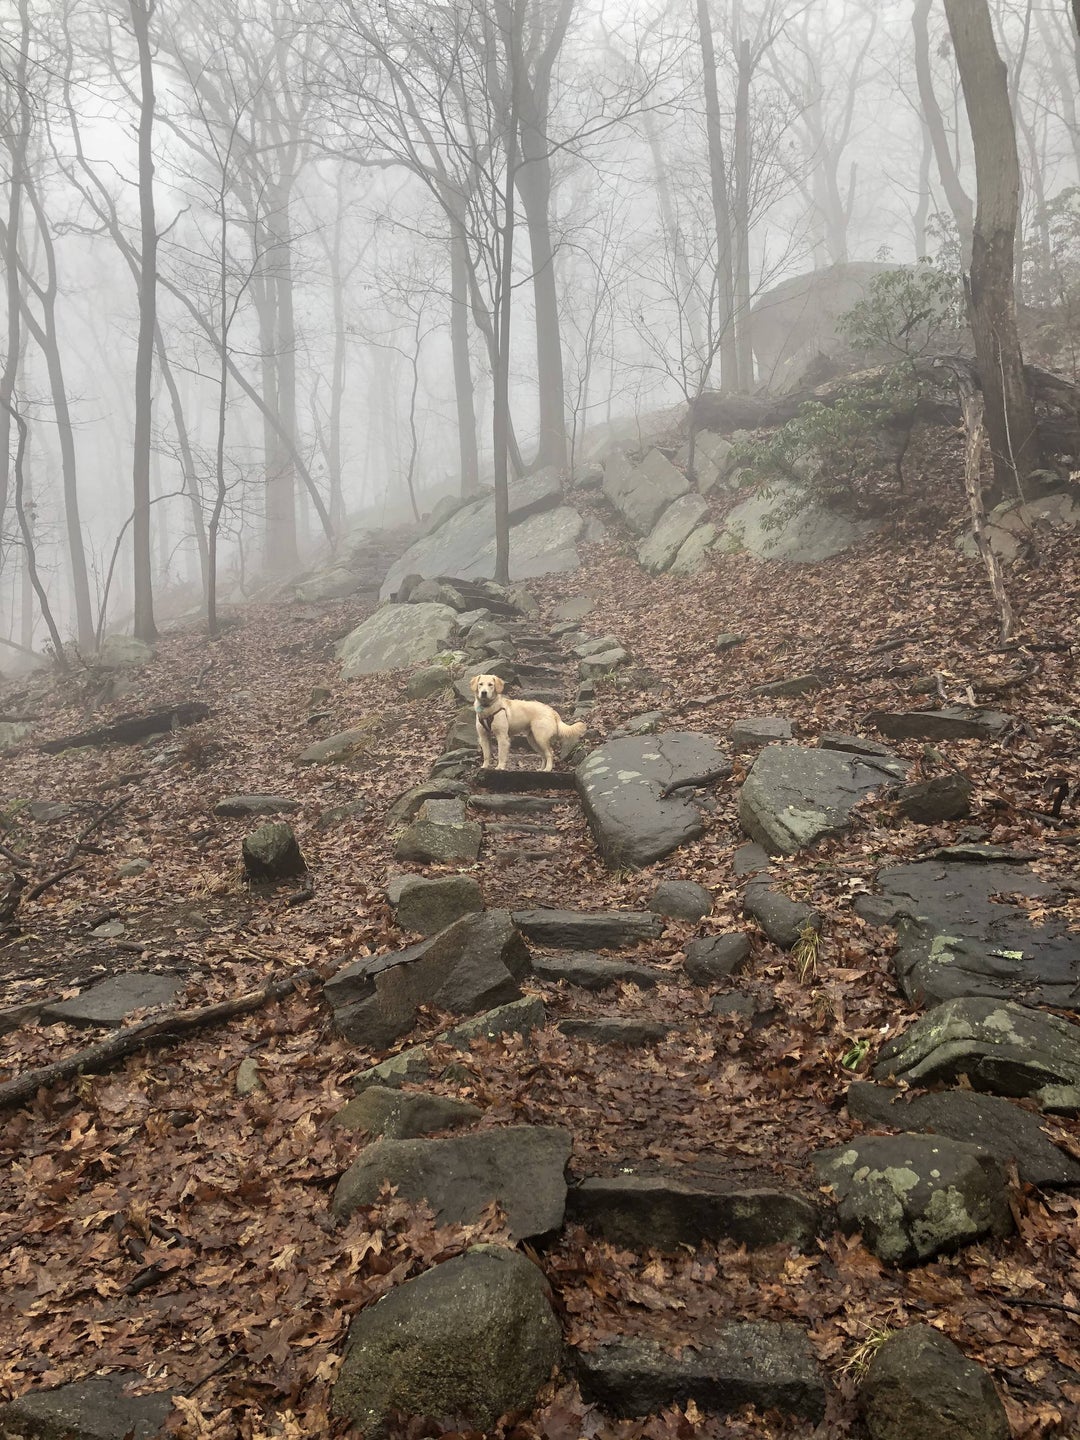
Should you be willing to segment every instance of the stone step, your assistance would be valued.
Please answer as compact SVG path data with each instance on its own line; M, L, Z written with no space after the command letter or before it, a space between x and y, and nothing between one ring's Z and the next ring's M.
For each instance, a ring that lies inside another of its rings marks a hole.
M481 795L476 794L468 796L467 804L487 813L499 815L520 814L529 814L536 815L547 814L563 806L570 800L572 796L552 797L513 795Z
M546 908L512 911L513 921L520 931L535 943L549 948L576 950L598 948L616 948L658 938L663 930L663 921L653 913L630 911L608 911L586 912Z
M557 709L565 703L563 691L537 688L528 688L521 690L515 698L543 703Z
M707 1174L681 1173L673 1174L620 1174L608 1177L588 1177L568 1193L566 1218L576 1220L614 1244L635 1248L653 1248L673 1252L683 1246L695 1246L703 1242L729 1241L754 1249L775 1245L793 1246L804 1252L815 1251L819 1234L829 1225L829 1213L815 1200L772 1182L745 1186L728 1185Z
M513 835L533 835L558 836L560 832L556 826L531 821L510 819L497 821L484 821L485 835L492 839Z
M632 1335L604 1340L592 1350L574 1352L576 1372L583 1398L616 1416L629 1418L651 1414L691 1401L707 1410L731 1415L750 1403L762 1410L780 1410L815 1422L824 1416L827 1398L826 1381L803 1328L792 1322L751 1321L695 1330L694 1343L672 1355L669 1335L661 1342Z
M547 790L576 791L576 777L573 771L503 770L481 768L477 774L475 783L479 789L504 794L517 792L521 793Z
M596 1044L617 1045L640 1048L663 1041L676 1028L662 1022L634 1018L601 1016L589 1018L568 1018L559 1022L558 1029L569 1038L576 1039Z
M645 964L602 957L592 952L565 952L553 955L533 955L532 967L535 977L548 982L563 981L590 991L598 991L619 983L632 983L642 988L651 988L665 977L665 972Z

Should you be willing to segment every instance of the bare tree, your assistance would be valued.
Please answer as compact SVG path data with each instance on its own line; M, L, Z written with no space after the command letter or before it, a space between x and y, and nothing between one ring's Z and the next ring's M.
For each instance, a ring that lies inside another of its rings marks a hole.
M985 401L987 431L998 490L1004 495L1016 491L1023 497L1027 478L1040 464L1039 439L1017 331L1015 286L1015 245L1019 208L1019 163L1005 67L996 44L987 0L944 0L967 110L975 154L977 202L968 288L970 313L978 369Z
M970 255L974 225L974 213L971 199L962 185L945 126L944 118L936 95L930 56L929 14L934 0L915 0L912 17L915 67L922 119L933 151L941 184L959 236L962 255Z

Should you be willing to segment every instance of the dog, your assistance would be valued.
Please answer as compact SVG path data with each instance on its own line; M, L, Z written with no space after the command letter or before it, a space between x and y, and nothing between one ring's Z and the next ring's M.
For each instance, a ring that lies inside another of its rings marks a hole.
M496 675L476 675L470 681L476 717L476 730L484 768L490 768L492 763L492 736L495 741L498 756L497 769L506 770L511 736L524 735L530 745L543 758L542 771L551 771L553 767L552 743L557 739L566 740L579 739L588 729L584 722L566 724L553 707L541 702L514 699L504 695L504 681Z

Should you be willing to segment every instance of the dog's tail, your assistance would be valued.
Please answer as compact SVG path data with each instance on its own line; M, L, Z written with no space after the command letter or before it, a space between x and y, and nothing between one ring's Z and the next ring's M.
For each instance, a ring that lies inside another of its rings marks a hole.
M559 717L558 726L558 735L561 740L575 740L585 735L588 727L585 721L568 724Z

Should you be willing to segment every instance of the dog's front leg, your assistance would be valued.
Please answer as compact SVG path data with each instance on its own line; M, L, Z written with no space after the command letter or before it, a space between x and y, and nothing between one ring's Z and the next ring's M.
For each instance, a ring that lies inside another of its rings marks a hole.
M496 735L498 754L497 768L501 770L507 769L510 744L509 728L499 730Z
M482 757L482 768L491 768L492 762L492 756L491 747L485 727L478 723L476 727L478 740Z

